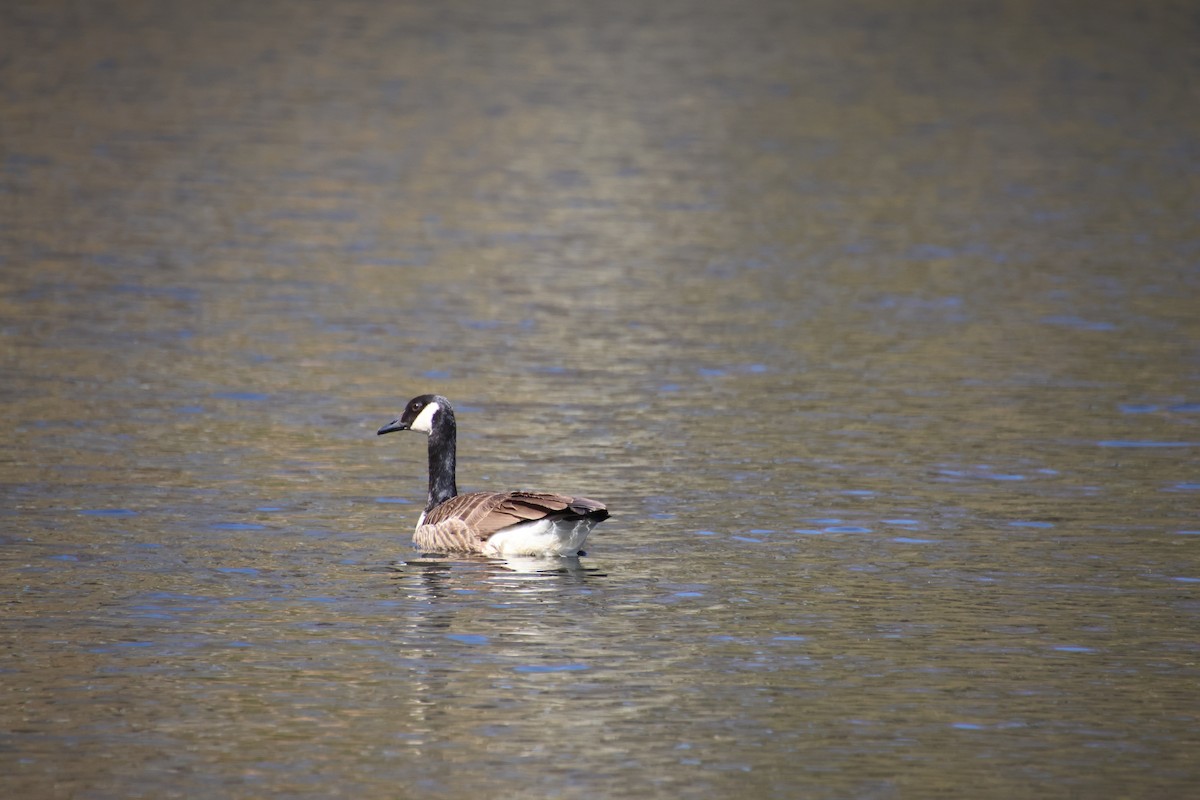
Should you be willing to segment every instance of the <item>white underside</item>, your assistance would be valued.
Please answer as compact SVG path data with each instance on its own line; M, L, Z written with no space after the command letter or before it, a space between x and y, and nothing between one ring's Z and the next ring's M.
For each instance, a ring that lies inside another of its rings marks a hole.
M494 556L576 556L581 549L595 523L590 520L555 521L542 519L517 524L502 529L491 536L484 545L484 554Z

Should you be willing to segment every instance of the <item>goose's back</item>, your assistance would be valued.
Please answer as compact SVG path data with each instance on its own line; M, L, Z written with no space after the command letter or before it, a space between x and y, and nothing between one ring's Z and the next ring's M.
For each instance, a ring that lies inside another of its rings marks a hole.
M592 526L609 517L605 504L590 499L549 493L517 491L513 492L478 492L453 496L425 513L416 530L414 542L421 549L480 553L529 552L542 549L573 555L581 546ZM494 543L490 541L500 532Z

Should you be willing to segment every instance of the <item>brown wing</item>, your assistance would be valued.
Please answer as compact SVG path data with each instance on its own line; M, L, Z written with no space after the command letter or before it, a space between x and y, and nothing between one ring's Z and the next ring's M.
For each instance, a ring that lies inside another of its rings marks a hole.
M480 492L454 496L425 514L424 525L433 525L453 519L461 520L481 541L485 541L498 530L521 522L540 519L550 516L574 516L598 518L597 522L608 517L604 504L585 498L577 498L555 494L517 491L504 493Z

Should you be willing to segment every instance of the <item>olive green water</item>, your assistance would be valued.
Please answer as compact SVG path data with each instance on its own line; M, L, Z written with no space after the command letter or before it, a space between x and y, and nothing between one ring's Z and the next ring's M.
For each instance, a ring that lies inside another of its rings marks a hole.
M25 798L231 797L950 798L1196 796L1200 748L1200 17L1188 3L754 2L136 3L9 2L0 7L0 407L5 421L0 462L0 795ZM412 394L443 392L459 405L460 488L540 488L599 497L613 510L579 560L566 564L418 558L409 541L424 493L424 444L418 435L374 436Z

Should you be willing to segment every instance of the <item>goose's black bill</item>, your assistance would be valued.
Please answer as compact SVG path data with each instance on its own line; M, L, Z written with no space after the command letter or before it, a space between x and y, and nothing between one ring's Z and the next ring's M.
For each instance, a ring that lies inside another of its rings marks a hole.
M409 429L409 425L397 419L383 426L377 431L377 435L381 435L385 434Z

